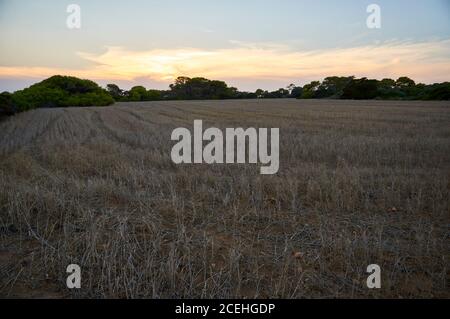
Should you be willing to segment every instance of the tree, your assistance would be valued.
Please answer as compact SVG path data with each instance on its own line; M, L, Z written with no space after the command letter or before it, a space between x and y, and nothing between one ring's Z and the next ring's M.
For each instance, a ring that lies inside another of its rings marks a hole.
M257 97L258 98L264 98L265 92L268 92L261 89L257 89L255 92L255 94Z
M317 90L320 84L320 82L318 81L312 81L312 82L303 86L302 97L304 99L310 99L315 98L315 93Z
M291 84L286 87L286 88L289 92L289 94L291 94L293 89L296 87L294 83L293 85L291 82Z
M400 77L396 82L396 87L404 96L404 98L411 99L416 99L420 92L417 91L415 82L411 79L407 77Z
M4 92L0 94L0 117L5 116L14 115L17 111L13 103L12 96L12 94L8 92Z
M315 98L339 98L343 93L344 88L355 78L353 76L349 77L343 77L333 76L325 78L323 82L318 86L316 91L314 95Z
M132 88L131 89L128 94L128 97L130 101L145 101L145 97L147 93L147 91L145 87L141 86L136 86Z
M299 98L301 95L302 91L302 87L298 87L294 84L291 84L287 86L287 89L289 93L286 97L295 98Z
M238 90L235 88L229 88L225 82L221 81L213 80L215 81L211 81L207 80L209 81L206 86L205 91L201 92L205 95L210 98L215 99L225 99L232 98L234 93Z
M212 80L212 81L202 77L192 78L184 77L180 77L176 79L174 84L170 85L171 92L171 96L175 99L223 99L232 98L236 97L237 93L237 89L228 87L226 83L222 81Z
M192 80L188 77L178 77L175 81L175 83L170 85L171 95L176 99L186 99L191 94L189 86L189 82Z
M290 95L290 91L286 89L282 88L279 89L275 91L271 92L270 92L268 97L271 98L288 98Z
M294 98L300 98L302 96L303 88L299 86L294 88L293 88L291 92L291 97Z
M367 99L373 99L377 96L378 90L378 80L370 80L364 77L360 79L352 79L350 83L344 88L343 93L341 98L346 99L354 99L358 100Z
M394 89L396 85L396 81L392 79L386 78L385 78L380 81L380 86L382 86L386 88L393 89Z
M450 100L450 82L446 82L442 83L438 83L427 86L423 89L422 93L419 97L420 99L429 100Z
M407 77L400 77L396 82L396 86L400 88L407 88L414 87L415 85L415 81Z
M377 83L378 87L377 91L378 89L377 97L383 99L399 99L404 98L405 94L402 90L397 87L396 82L395 80L386 78Z
M108 84L107 86L107 90L112 97L117 101L118 101L123 98L124 94L124 91L121 89L115 84Z

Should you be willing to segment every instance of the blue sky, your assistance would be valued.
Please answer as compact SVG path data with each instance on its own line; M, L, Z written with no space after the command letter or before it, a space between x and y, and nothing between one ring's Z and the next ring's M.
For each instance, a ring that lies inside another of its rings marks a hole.
M446 0L377 0L323 0L319 1L281 0L234 0L134 1L78 0L66 1L0 0L0 91L19 89L41 79L54 72L89 77L102 84L114 81L126 87L142 83L148 87L165 88L176 75L196 76L203 75L226 80L242 89L252 90L258 87L273 89L293 83L302 84L314 78L341 73L336 75L365 75L375 77L395 77L402 71L425 82L443 81L450 57L450 1ZM66 6L72 3L80 4L82 26L80 30L69 30L66 25ZM381 7L382 29L368 29L366 7L374 2ZM328 59L340 56L339 67L334 67ZM125 64L131 65L129 70L124 69Z

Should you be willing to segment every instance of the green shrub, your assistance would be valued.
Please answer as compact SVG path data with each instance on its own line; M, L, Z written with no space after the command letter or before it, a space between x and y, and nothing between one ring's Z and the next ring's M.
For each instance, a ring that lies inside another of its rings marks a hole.
M105 106L113 104L114 100L108 92L100 87L95 82L88 80L84 80L73 77L61 76L54 76L23 90L15 92L12 96L12 102L18 111L25 111L36 108L68 107L73 106Z
M5 116L13 115L17 111L13 103L12 96L13 95L7 92L4 92L0 94L0 117Z

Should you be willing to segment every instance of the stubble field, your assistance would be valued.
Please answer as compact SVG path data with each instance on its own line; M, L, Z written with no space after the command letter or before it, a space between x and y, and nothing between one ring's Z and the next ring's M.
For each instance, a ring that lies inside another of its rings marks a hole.
M121 103L105 108L41 109L20 114L0 123L0 297L181 298L328 298L337 297L362 298L449 297L450 215L450 104L446 102L251 100L245 101L210 101ZM172 130L178 127L191 128L195 119L203 120L204 127L280 128L280 171L274 176L260 175L259 165L174 165L170 159ZM82 289L66 289L66 266L77 263L82 268ZM382 271L382 289L368 290L366 267L371 264L379 264Z

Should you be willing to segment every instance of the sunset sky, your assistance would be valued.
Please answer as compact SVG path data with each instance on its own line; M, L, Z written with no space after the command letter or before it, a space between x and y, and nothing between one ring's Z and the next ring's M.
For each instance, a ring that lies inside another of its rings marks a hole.
M450 81L450 0L347 0L311 1L289 0L205 0L141 1L73 0L69 1L31 0L0 0L0 91L15 91L55 74L71 75L94 80L100 84L115 83L127 89L135 85L143 85L149 88L166 89L176 76L199 76L222 80L242 90L276 89L292 83L300 85L332 75L350 75L378 78L408 76L418 81L428 83ZM366 26L367 6L375 2L381 7L382 29L370 29ZM67 29L67 6L73 2L81 6L81 29Z

